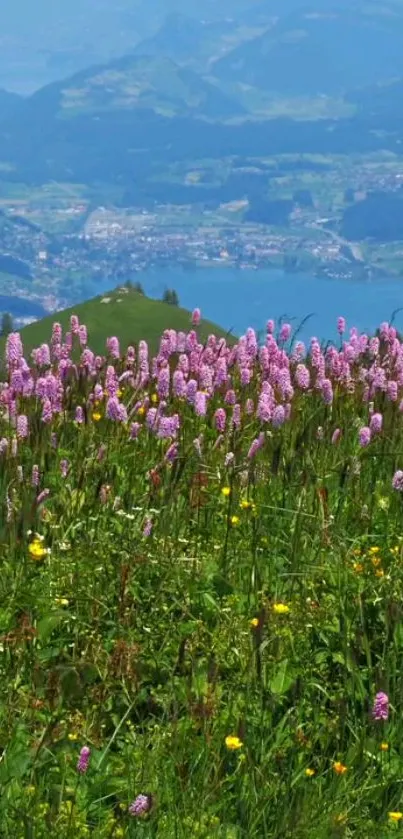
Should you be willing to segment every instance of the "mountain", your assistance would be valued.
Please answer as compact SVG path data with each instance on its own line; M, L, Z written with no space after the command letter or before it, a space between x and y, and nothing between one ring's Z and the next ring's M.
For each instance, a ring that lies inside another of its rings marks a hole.
M232 39L238 28L237 24L233 18L229 18L218 21L199 20L184 14L175 13L168 16L161 27L155 34L139 43L134 50L135 54L153 56L164 56L170 58L179 64L201 65L205 68L211 58L220 48L220 44L228 39L231 46Z
M130 344L137 344L140 339L147 339L152 350L156 352L161 335L165 329L174 329L178 331L188 331L190 327L190 313L185 309L150 299L134 290L125 288L116 290L105 295L44 318L26 327L21 331L24 346L28 352L48 340L52 330L52 324L56 321L61 323L64 329L69 327L71 314L78 315L80 322L86 324L91 338L91 348L96 352L101 353L105 351L106 339L118 333L123 350ZM204 342L211 333L224 337L227 333L211 322L202 320L199 334Z
M358 109L359 113L365 113L373 117L390 119L393 113L397 120L402 120L403 84L403 78L399 78L392 81L366 87L356 91L351 92L346 96L346 100L351 103Z
M130 111L138 107L151 109L156 113L172 116L184 116L195 115L206 118L219 119L240 115L243 111L242 107L213 84L205 80L190 69L180 67L168 57L158 57L129 55L110 63L91 68L54 87L52 93L58 100L55 115L63 118L86 114L116 111Z
M16 110L22 101L22 98L16 94L0 88L0 122L5 119L12 115Z
M188 14L174 13L167 16L162 25L152 36L140 42L135 48L134 52L139 55L168 56L178 64L190 66L202 73L208 72L212 63L220 57L230 52L241 44L264 32L271 18L267 11L266 4L259 4L249 8L247 14L240 12L235 16L214 19L193 17Z
M350 89L361 80L385 75L403 61L403 2L384 1L384 15L380 15L380 5L364 13L358 0L347 8L340 4L338 13L307 12L298 8L275 22L260 37L249 40L209 67L209 76L194 71L190 54L202 56L206 39L199 33L239 33L239 21L244 13L240 5L233 22L193 20L182 12L171 16L153 40L143 41L142 48L156 54L140 55L134 50L124 57L93 66L54 83L19 101L17 108L0 115L0 144L1 180L33 185L51 180L80 184L113 185L132 194L134 187L144 204L150 183L154 184L152 195L162 203L169 203L169 166L178 161L236 156L255 157L291 153L347 154L372 152L383 148L399 153L403 132L397 89L387 109L375 116L370 101L356 102L357 117L315 120L315 115L297 124L290 118L249 120L248 105L243 106L237 98L241 86L263 87L277 95L309 96L320 87L332 93L340 92L342 79ZM266 7L259 4L251 7L251 20L257 20ZM180 62L159 52L168 52L173 41ZM299 0L288 0L283 9L288 12L293 2L299 5ZM150 0L150 12L158 6L157 0ZM154 187L158 181L166 183L162 189ZM317 10L322 0L312 0ZM363 55L360 37L366 45Z
M214 63L210 71L223 83L253 86L275 94L290 96L305 96L318 94L339 95L356 88L381 82L403 74L403 4L384 1L375 6L361 3L327 5L326 10L318 0L311 0L304 9L297 9L287 16L281 16L275 25L251 41L247 41Z
M0 3L0 86L27 94L51 82L62 78L92 64L109 61L132 50L142 40L149 37L158 30L167 15L179 12L198 19L217 20L243 12L250 6L247 0L223 0L219 3L214 0L112 0L47 0L42 0L36 3L31 0L14 0Z

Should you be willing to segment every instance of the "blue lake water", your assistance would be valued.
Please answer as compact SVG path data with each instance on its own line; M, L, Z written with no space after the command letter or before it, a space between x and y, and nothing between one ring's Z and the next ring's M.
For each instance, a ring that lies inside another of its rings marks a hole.
M148 271L137 276L149 296L160 298L165 288L175 288L179 296L181 305L190 309L199 306L204 316L238 335L243 333L249 325L257 330L263 330L269 318L278 319L282 317L288 320L296 327L306 316L311 316L301 331L302 338L308 339L314 335L322 339L334 338L336 334L336 322L339 315L344 315L349 326L356 326L362 331L373 331L382 321L391 319L393 312L403 306L403 280L382 280L360 281L332 280L302 273L290 274L280 270L243 270L220 268L203 268L193 271L177 269ZM396 327L403 330L403 310L396 314L394 321Z

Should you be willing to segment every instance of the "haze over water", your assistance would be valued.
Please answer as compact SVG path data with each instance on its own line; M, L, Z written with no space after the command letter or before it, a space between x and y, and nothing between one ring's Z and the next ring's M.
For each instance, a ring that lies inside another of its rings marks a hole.
M258 330L263 330L269 318L290 320L296 328L306 316L312 315L303 326L300 333L305 340L315 335L323 340L336 337L336 323L338 315L344 315L349 327L356 326L362 331L373 332L382 321L390 320L394 311L403 307L403 279L360 281L332 280L304 273L290 274L280 270L240 270L229 268L205 269L191 271L178 269L149 271L138 276L147 294L153 297L161 297L165 288L175 288L178 293L181 306L191 309L199 305L204 316L236 334L242 334L249 325ZM394 324L403 330L403 310L395 315Z

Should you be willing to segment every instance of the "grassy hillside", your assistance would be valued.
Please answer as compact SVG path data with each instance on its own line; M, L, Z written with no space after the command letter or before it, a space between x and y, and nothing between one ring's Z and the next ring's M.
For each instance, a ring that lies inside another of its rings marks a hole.
M59 85L60 104L57 115L66 116L130 109L138 107L152 109L156 112L173 116L192 114L218 119L242 113L243 109L238 104L192 70L180 67L170 58L163 55L156 56L138 55L129 55L113 62L89 69L72 77Z
M66 310L52 315L25 327L21 332L25 349L30 350L48 340L53 322L59 321L64 329L68 329L71 315L76 314L82 323L87 325L93 350L99 353L104 352L106 339L118 334L123 349L131 344L137 344L140 339L147 339L152 350L156 350L159 340L164 329L175 329L179 331L188 331L190 322L190 313L184 309L168 305L160 301L152 300L133 290L117 290ZM203 320L200 334L204 341L213 332L224 336L226 333L210 322ZM106 299L110 302L101 302Z
M44 347L26 369L17 335L8 340L6 381L0 388L0 543L1 547L0 814L2 839L337 839L394 839L402 827L403 649L402 618L403 576L402 500L403 496L403 343L387 323L374 340L353 330L347 339L341 318L336 342L324 352L314 339L309 350L290 340L291 328L285 323L276 337L270 325L264 349L250 329L234 350L213 340L203 349L189 338L185 348L171 334L153 360L143 347L127 358L111 343L108 361L99 368L89 351L78 370L54 340L51 360ZM124 305L115 301L110 331L126 343ZM98 328L93 303L79 312L90 317L89 330ZM160 306L131 298L147 317ZM164 328L176 317L185 325L188 314L171 311ZM36 340L51 338L41 324Z

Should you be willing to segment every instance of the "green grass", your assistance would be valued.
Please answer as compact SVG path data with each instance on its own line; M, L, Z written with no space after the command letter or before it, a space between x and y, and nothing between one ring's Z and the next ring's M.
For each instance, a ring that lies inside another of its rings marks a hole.
M91 336L91 348L98 353L104 353L106 339L117 334L124 349L131 344L137 344L139 340L146 336L153 351L155 351L164 329L189 330L190 313L185 309L168 305L160 301L153 300L132 290L116 290L91 300L47 317L24 328L21 333L27 352L49 339L53 322L59 321L64 329L68 328L71 314L77 314L81 322L86 324ZM225 332L209 321L202 321L201 336L204 340L213 332L225 337ZM104 298L111 301L103 303Z
M110 358L87 376L74 345L70 371L53 362L51 379L47 363L31 369L37 392L33 393L28 377L10 364L9 389L0 389L0 839L329 839L393 839L402 830L403 690L403 574L402 493L392 487L394 472L403 468L402 384L390 387L400 375L403 346L393 337L362 349L325 362L316 349L305 365L312 387L301 384L299 362L268 342L268 358L257 351L250 333L234 364L232 351L210 345L201 363L199 351L188 355L189 379L196 378L200 392L196 405L171 389L167 396L167 355L162 352L148 382L135 379L142 359ZM94 300L75 311L89 316L90 346L101 349L106 335L119 334L122 345L147 335L165 314L164 327L188 325L189 315L133 295L110 309ZM258 410L269 397L269 380L277 405L290 405L290 419L279 426ZM370 711L378 691L390 694L389 719L375 722ZM176 443L155 431L157 409L159 418L179 417ZM367 445L360 445L359 431L370 422L372 407L384 420ZM151 810L139 819L128 808L139 793L152 795ZM323 365L332 382L332 401L325 399L317 371ZM114 393L127 414L112 422L108 393ZM80 775L76 762L84 745L91 749L88 771ZM29 418L29 435L16 437L14 414ZM44 416L46 379L55 403L52 417ZM185 369L183 355L171 351L170 373ZM363 384L374 372L378 381L368 405ZM35 341L51 337L41 322ZM240 409L239 423L233 406L232 389ZM130 306L143 314L134 324Z

